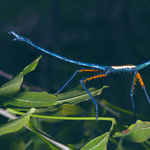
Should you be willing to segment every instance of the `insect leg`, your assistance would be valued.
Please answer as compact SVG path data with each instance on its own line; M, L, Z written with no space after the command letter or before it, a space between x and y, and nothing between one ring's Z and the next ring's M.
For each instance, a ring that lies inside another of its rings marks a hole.
M94 103L96 108L96 119L98 122L98 108L97 103L89 91L83 83L87 82L86 81L100 77L106 76L106 74L98 74L100 75L96 75L85 79L81 79L80 82L82 86L89 95Z
M79 72L81 73L82 72L101 72L101 70L97 69L79 69L74 72L74 73L66 83L53 95L57 95L57 94L61 92L59 91L62 91L69 82L73 79L75 75Z
M56 95L65 88L65 87L74 77L81 69L77 70L76 70L69 80L57 91L54 95Z
M140 74L138 72L137 75L136 75L139 80L140 83L142 88L143 88L144 91L149 103L150 103L150 100L148 95L143 81Z
M144 91L149 103L150 103L150 101L149 97L145 88L145 87L146 86L142 87Z
M83 80L80 80L80 82L82 86L89 95L94 103L96 108L96 119L98 122L98 109L97 102L95 100L86 87L83 83Z
M133 98L135 86L137 79L136 74L138 73L134 72L134 75L132 83L130 95L131 97L132 106L134 111L134 116L136 122L136 112Z

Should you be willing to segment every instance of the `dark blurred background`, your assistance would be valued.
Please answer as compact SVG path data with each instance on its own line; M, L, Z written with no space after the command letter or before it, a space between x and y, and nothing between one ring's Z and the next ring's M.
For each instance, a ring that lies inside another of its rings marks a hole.
M70 77L74 72L76 70L82 67L58 59L43 53L27 44L22 42L12 42L13 36L7 33L12 30L28 38L36 44L51 51L71 59L102 65L118 65L133 64L137 65L150 60L150 1L146 0L127 0L123 1L113 0L104 0L106 1L98 0L49 0L32 0L12 0L14 1L7 0L3 1L1 0L0 7L0 70L8 73L14 75L18 74L22 69L40 55L42 55L42 58L36 70L26 76L25 79L27 85L33 85L47 90L48 92L53 93L57 91ZM88 82L86 87L93 87L100 88L104 85L108 85L110 89L105 89L99 99L105 99L109 102L115 105L132 111L132 107L130 97L130 91L132 82L133 74L122 74L112 74L107 77L94 80ZM147 116L150 116L150 106L142 89L139 83L136 86L134 98L137 113ZM150 96L150 67L140 71L148 93ZM89 75L84 73L76 75L76 76L64 90L64 91L72 88L78 85L81 78ZM0 83L1 85L7 81L7 80L0 76Z

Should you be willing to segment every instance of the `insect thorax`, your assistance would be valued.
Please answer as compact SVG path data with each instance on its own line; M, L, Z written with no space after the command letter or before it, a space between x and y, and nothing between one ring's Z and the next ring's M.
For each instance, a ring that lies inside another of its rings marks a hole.
M111 66L111 72L135 72L137 70L135 65L125 65L121 66Z

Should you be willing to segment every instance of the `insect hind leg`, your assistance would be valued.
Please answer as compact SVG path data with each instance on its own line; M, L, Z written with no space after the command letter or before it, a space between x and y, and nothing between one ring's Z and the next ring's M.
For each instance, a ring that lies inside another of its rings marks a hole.
M145 87L144 83L140 74L138 72L136 75L139 80L140 83L142 88L143 88L144 91L149 103L150 103L150 100Z
M150 103L150 100L146 90L145 87L142 87L144 91L149 103Z
M145 86L140 74L137 72L135 72L134 75L131 89L131 94L130 92L131 97L132 105L134 111L135 121L136 119L136 112L134 104L133 97L135 87L137 79L139 80L140 84L144 91L149 103L150 103L150 101L149 97L145 88Z

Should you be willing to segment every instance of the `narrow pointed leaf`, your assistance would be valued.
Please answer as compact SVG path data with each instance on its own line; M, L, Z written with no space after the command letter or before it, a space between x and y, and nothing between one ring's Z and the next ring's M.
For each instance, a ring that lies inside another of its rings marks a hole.
M143 122L139 120L137 120L135 124L133 124L127 129L121 132L117 132L112 136L115 137L122 137L127 140L133 142L135 142L140 143L145 141L150 138L150 122Z
M110 133L111 132L106 132L106 133L92 140L82 148L80 149L83 150L107 150L107 145Z
M57 97L59 101L58 102L59 105L64 104L62 103L75 104L81 102L79 101L84 101L90 99L91 99L89 95L86 91L83 91L79 90L81 91L76 90L78 91L73 91L62 94L58 94ZM104 88L108 88L108 86L103 86L102 88L97 90L94 88L92 88L88 89L93 97L96 96L100 95L102 91Z
M6 97L11 96L17 93L20 89L21 83L22 85L23 78L23 74L21 71L21 73L11 80L0 87L0 96L5 96Z
M11 96L15 94L20 90L21 84L22 84L24 75L34 70L36 67L40 58L41 58L41 56L39 57L30 64L23 69L23 72L22 72L18 75L12 79L11 80L0 87L0 96L3 96L7 97Z
M79 90L74 90L76 91L67 92L62 94L58 94L57 97L58 98L57 105L47 108L43 110L38 111L41 112L48 111L52 111L64 105L65 104L73 105L79 103L79 102L89 100L90 98L89 94L85 91L81 90L83 91ZM92 88L88 89L93 97L96 96L100 95L102 91L104 88L108 88L108 86L103 86L102 88L97 90L94 88Z
M29 112L28 112L24 115L5 124L0 127L0 135L1 135L14 132L19 130L25 125L29 122L30 116L31 114L35 112L35 108L31 108Z
M50 94L46 92L20 92L15 95L11 97L5 98L7 97L1 97L1 102L2 102L4 106L9 105L11 105L21 107L41 107L54 106L57 102L57 97L52 94Z
M38 64L38 63L42 56L40 56L36 59L30 64L23 69L23 73L24 75L34 70Z

